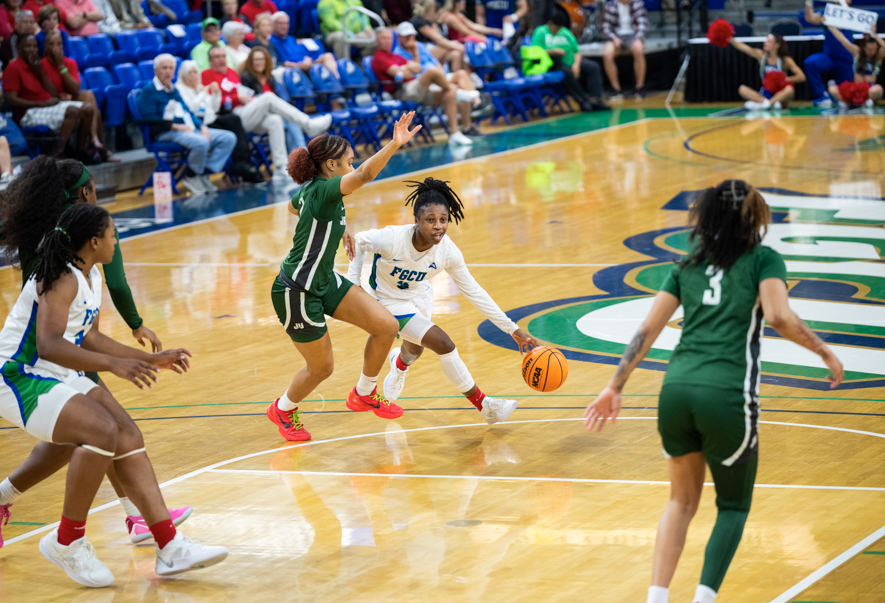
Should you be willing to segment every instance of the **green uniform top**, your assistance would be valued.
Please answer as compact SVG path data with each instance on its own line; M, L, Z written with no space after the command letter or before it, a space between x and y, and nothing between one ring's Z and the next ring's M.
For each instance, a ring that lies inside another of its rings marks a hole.
M115 228L115 248L113 258L111 262L103 266L105 279L113 304L131 330L137 329L143 324L143 320L139 315L125 274L120 246L119 235ZM37 256L29 257L21 254L19 258L23 272L22 288L28 281L36 266Z
M547 25L543 25L536 28L532 37L532 45L547 49L560 49L565 51L562 61L563 65L571 66L574 62L575 54L579 52L578 44L574 35L570 32L568 28L562 27L557 34L551 33Z
M333 275L334 259L346 226L345 211L342 194L340 190L340 176L329 179L317 176L307 184L292 198L291 203L299 212L299 219L293 239L293 247L281 265L281 270L302 290L320 296L325 294L330 283L334 281Z
M740 256L731 268L724 272L705 262L697 265L675 266L665 280L662 289L676 296L684 307L684 319L681 339L670 359L664 382L701 385L753 394L757 392L760 369L760 343L764 319L758 292L759 283L770 278L778 278L786 281L786 267L780 253L761 245Z

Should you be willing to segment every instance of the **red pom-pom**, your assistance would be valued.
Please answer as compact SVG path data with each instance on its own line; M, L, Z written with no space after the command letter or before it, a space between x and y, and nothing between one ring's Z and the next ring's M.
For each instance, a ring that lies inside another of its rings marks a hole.
M728 46L728 42L734 35L734 28L729 22L724 19L716 19L710 26L708 30L707 36L711 44L724 48Z
M788 85L786 73L779 71L770 71L764 75L763 88L772 94L776 94L785 88Z
M863 105L869 98L870 84L865 82L858 83L850 81L846 81L839 85L839 93L843 102L849 105Z

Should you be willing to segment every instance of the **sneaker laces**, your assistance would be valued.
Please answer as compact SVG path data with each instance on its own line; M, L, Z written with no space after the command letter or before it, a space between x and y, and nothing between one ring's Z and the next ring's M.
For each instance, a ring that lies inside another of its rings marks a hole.
M11 512L8 510L11 505L6 505L0 506L0 525L7 525L11 516Z
M70 547L74 549L70 559L73 569L78 570L81 568L91 567L93 559L97 559L95 551L92 545L89 541L83 540L80 544Z
M376 391L375 393L371 395L370 399L374 400L378 402L382 405L389 407L391 403L383 396Z
M293 426L290 429L300 430L304 428L303 424L300 420L298 413L298 409L296 408L290 411L286 411L280 410L277 406L277 410L284 415L288 417Z

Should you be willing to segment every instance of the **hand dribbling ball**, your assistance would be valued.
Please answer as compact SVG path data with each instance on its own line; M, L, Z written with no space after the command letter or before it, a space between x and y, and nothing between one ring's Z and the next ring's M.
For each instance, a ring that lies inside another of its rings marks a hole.
M533 349L522 359L522 374L526 384L533 389L543 392L551 392L559 388L566 380L568 373L568 365L565 356L558 349L546 346L541 346Z

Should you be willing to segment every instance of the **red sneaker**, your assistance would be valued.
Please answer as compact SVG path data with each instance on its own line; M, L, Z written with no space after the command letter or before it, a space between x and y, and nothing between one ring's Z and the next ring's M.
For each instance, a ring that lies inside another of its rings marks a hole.
M0 530L4 525L8 524L11 514L9 509L12 505L11 503L9 504L0 506ZM2 535L2 531L0 531L0 548L2 548L4 543Z
M372 393L366 396L360 396L355 387L349 395L346 405L349 409L360 412L372 410L376 416L387 419L393 419L401 417L403 413L403 409L397 405L392 403L382 396L377 393L377 388L373 389Z
M277 406L278 398L269 406L266 412L267 416L273 423L277 425L280 433L286 440L293 441L307 441L311 439L311 435L304 427L298 416L297 408L290 411L282 411Z

